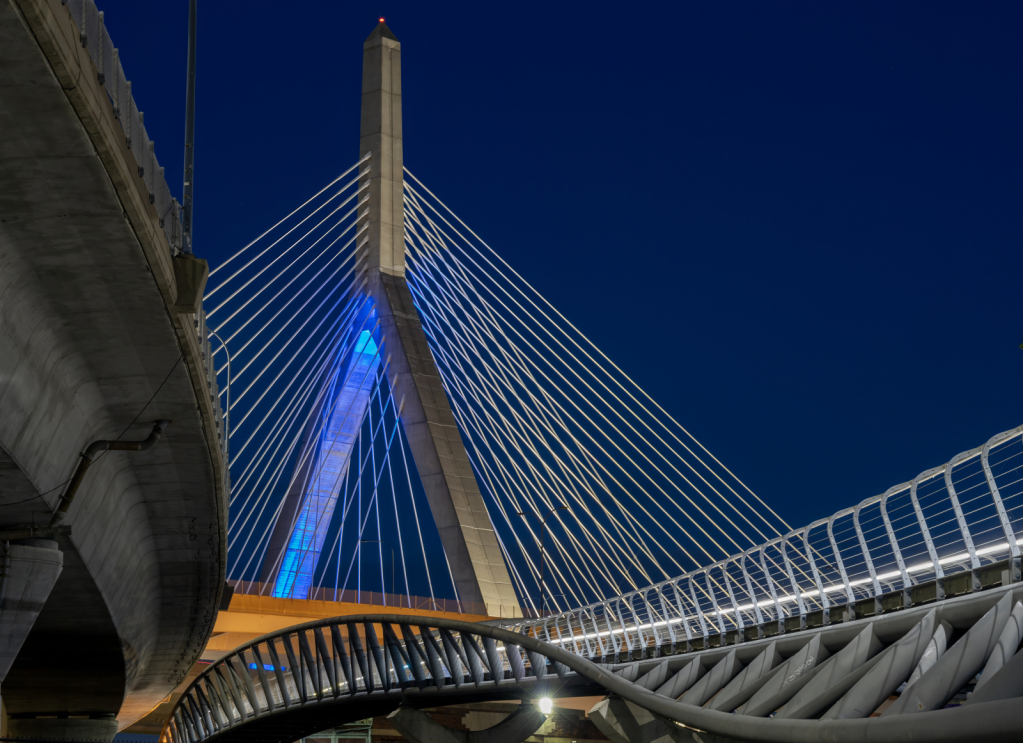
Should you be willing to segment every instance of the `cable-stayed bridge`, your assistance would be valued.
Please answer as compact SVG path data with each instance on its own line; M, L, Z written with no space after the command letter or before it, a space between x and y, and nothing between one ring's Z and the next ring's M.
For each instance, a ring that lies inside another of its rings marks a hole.
M341 175L212 272L203 327L212 342L229 429L232 480L228 578L237 592L285 600L379 600L378 614L331 619L271 632L229 652L203 671L174 709L165 733L178 743L259 736L293 738L348 719L386 712L409 739L428 739L429 727L413 708L467 700L610 692L594 715L611 740L692 740L692 729L745 740L902 739L915 728L944 741L1021 729L1015 699L1023 694L1023 614L1019 547L1021 426L904 482L808 525L788 525L732 472L608 358L403 164L399 43L382 22L365 43L360 156ZM451 609L500 619L495 625L414 616L414 609ZM512 723L490 737L522 740L522 729Z

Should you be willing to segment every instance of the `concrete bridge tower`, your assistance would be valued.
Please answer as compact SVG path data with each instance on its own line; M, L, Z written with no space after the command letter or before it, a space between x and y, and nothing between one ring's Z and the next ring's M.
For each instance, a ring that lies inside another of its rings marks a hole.
M390 357L387 373L396 400L404 400L402 423L450 564L461 599L486 604L491 614L518 612L518 602L511 579L452 411L405 278L401 69L401 44L382 20L364 43L361 124L360 129L360 157L371 153L369 178L370 182L368 260L369 289L378 313L383 343L382 357Z
M360 218L359 231L368 226L363 260L367 274L367 288L377 317L365 327L379 323L375 342L380 344L379 361L390 358L385 368L397 404L403 403L401 420L455 579L460 599L486 605L490 615L517 616L521 612L510 576L405 278L400 44L382 20L364 44L360 157L370 154L367 176L359 183L362 188L369 179L369 211ZM339 460L338 472L345 471L376 375L354 375L368 382L363 390L349 390L354 424L344 437L330 436L326 445L312 432L322 422L311 423L302 451L314 448L302 472L296 473L273 532L260 580L274 584L273 595L303 597L310 584L338 493L332 489L341 478L332 473L326 492L310 482L309 473L320 469L311 463L325 456ZM355 363L360 345L354 344L355 352L346 364ZM365 356L375 358L376 345ZM347 379L343 367L338 379Z

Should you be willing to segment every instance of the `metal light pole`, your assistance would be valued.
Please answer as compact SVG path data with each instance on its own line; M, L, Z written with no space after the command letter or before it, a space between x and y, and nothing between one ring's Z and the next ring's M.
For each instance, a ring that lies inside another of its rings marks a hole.
M197 0L190 0L189 9L186 97L185 159L184 163L182 251L187 254L193 254L192 243L193 190L194 172L194 139L195 117L195 66L196 44L196 10Z
M545 527L547 519L557 510L568 510L567 506L564 505L551 508L541 520L540 569L540 617L542 618L544 610L544 592L545 570L545 546L544 542L545 534ZM525 517L531 514L540 520L539 514L534 512L518 512L518 515Z
M394 595L394 577L395 555L393 548L386 540L360 540L360 543L379 543L388 546L392 553L392 595ZM384 604L386 607L386 595L384 598Z

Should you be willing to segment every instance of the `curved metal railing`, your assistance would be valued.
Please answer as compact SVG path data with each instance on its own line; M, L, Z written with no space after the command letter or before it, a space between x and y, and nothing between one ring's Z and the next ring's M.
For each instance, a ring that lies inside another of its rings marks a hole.
M1019 580L1019 537L1023 524L1023 432L1021 426L995 436L985 443L878 495L719 562L654 585L578 609L514 625L521 631L587 656L637 657L706 647L876 614L1000 584L1004 568L1010 581Z
M551 663L533 641L506 630L492 631L488 626L442 619L386 615L364 615L316 621L258 638L217 660L191 684L169 718L160 740L176 743L196 743L240 729L276 713L319 704L339 703L366 695L400 694L410 688L435 687L437 691L457 691L464 687L520 685L546 677L550 668L562 679L571 673L566 666Z
M937 605L706 652L612 666L599 665L564 648L496 626L445 619L379 615L343 617L304 624L253 641L215 662L192 683L175 707L160 737L169 743L202 743L213 740L254 739L269 731L281 739L295 739L313 726L348 716L363 717L369 703L392 709L432 686L440 693L419 694L420 704L435 707L451 691L461 699L492 698L498 686L506 684L514 697L533 690L573 695L599 687L663 718L662 722L744 739L785 741L814 740L904 740L909 728L929 740L970 740L979 735L1003 736L1023 729L1023 708L1018 699L1023 656L1015 652L1023 637L1023 586L967 596Z

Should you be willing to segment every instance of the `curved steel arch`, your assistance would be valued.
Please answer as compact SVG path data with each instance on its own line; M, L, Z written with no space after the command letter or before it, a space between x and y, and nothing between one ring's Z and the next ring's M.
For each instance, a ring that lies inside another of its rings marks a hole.
M171 743L298 738L347 719L383 714L401 704L429 706L540 694L592 694L595 687L687 727L744 740L767 741L902 741L923 735L930 741L963 741L985 736L1012 736L1023 732L1023 654L1014 653L1023 635L1023 588L1017 585L868 619L684 655L601 666L560 646L497 626L447 619L390 615L362 615L311 622L258 638L216 662L194 681L177 704L160 738ZM882 717L866 717L919 667L924 673ZM982 670L986 678L966 705L943 710L944 704ZM936 661L925 653L938 633L962 635ZM711 699L704 708L684 701L692 698Z

